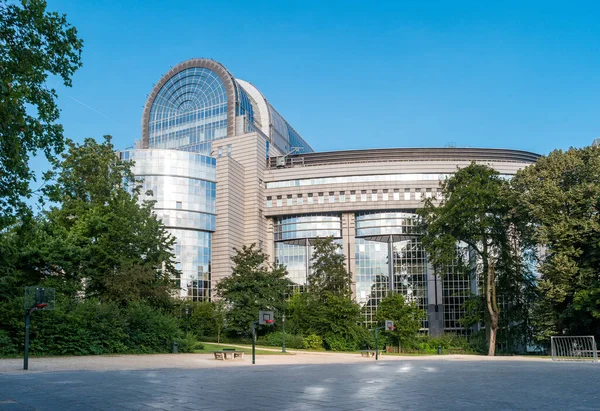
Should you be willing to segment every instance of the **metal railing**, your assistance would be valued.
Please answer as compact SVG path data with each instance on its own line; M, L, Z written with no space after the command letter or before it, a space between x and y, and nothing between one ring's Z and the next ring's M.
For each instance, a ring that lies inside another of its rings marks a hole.
M552 336L551 341L552 361L587 361L598 362L598 352L594 336Z

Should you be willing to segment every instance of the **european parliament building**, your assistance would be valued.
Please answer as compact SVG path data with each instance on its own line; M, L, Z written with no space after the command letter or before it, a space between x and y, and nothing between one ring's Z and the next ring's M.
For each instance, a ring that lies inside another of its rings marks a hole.
M142 117L142 136L135 149L121 152L122 159L135 161L133 172L153 194L155 212L176 239L175 252L180 275L181 297L193 300L209 299L216 282L232 273L231 258L236 248L256 242L274 262L284 264L296 288L305 289L310 266L313 239L332 235L340 245L353 280L353 296L364 309L365 323L372 323L378 302L390 288L404 294L408 300L416 301L428 314L423 328L434 335L444 332L461 332L462 305L470 291L477 292L477 286L469 279L450 272L441 277L434 276L425 251L420 242L415 212L425 198L439 199L439 183L457 169L475 161L492 167L508 178L537 159L538 154L516 150L464 148L401 148L316 152L282 116L253 84L236 78L220 63L209 59L191 59L175 66L160 79L149 95Z

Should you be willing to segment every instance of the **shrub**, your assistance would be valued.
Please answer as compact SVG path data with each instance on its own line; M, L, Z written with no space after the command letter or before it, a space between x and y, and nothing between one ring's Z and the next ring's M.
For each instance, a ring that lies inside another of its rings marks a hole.
M352 351L357 349L357 341L353 339L348 339L341 335L335 334L330 334L324 338L324 341L326 348L332 351Z
M247 345L252 343L252 339L250 338L238 337L238 338L222 335L220 339L220 343L222 344L226 343L235 344L242 344ZM212 343L217 343L217 336L203 336L201 337L202 341Z
M283 332L279 331L276 331L259 338L258 343L263 345L274 346L278 347L282 346L283 340ZM285 333L285 341L286 347L291 348L304 348L304 340L302 336Z
M305 349L318 350L323 350L323 341L321 337L317 335L311 334L303 339L303 345Z
M124 309L124 315L127 321L127 327L126 331L132 352L141 353L166 352L170 351L172 342L177 340L181 335L177 318L173 317L142 303L135 303Z
M182 337L178 338L174 341L178 343L178 351L184 353L191 353L196 350L200 350L204 349L204 344L198 341L196 335L192 333L188 333Z
M4 330L0 330L0 356L9 356L16 355L18 352L17 348L14 344L8 333Z

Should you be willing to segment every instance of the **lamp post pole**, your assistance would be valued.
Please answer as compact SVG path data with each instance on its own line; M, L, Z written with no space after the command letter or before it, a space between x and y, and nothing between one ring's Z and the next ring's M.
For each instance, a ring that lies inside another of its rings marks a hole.
M256 327L259 323L259 321L254 321L252 324L252 364L255 364L255 337L256 331L255 333Z
M285 334L285 313L283 313L282 318L282 353L286 353L285 340L286 335Z
M378 346L378 334L379 330L386 328L383 326L379 327L376 327L375 331L375 335L376 355L376 360L378 360L379 349Z
M189 307L186 306L185 311L186 319L186 323L185 330L187 336L188 330L189 313Z

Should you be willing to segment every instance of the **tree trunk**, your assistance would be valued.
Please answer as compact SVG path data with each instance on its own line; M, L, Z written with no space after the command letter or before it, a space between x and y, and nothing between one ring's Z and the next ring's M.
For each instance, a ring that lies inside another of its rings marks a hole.
M488 356L495 356L496 340L499 322L499 311L497 302L494 262L490 259L487 263L487 274L485 292L488 311L490 317L489 332L489 345Z

